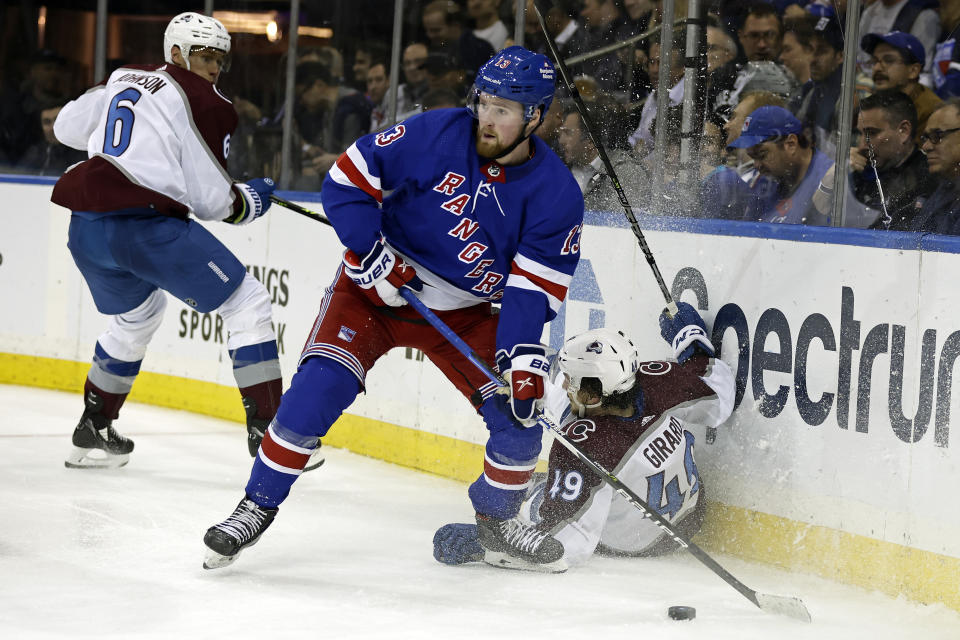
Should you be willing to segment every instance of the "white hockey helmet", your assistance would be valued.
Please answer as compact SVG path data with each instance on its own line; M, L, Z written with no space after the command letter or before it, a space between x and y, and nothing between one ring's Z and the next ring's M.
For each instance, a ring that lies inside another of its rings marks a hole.
M629 338L621 332L603 328L589 330L567 340L558 354L557 361L560 371L566 375L568 382L567 390L575 395L579 391L584 378L597 378L601 385L601 395L605 397L615 393L627 391L633 387L640 362L638 350Z
M186 12L178 15L171 20L164 33L164 58L167 63L173 64L171 50L173 46L178 46L189 70L189 56L192 49L196 47L206 47L222 51L225 55L230 53L231 39L229 33L220 21L214 18L193 12Z

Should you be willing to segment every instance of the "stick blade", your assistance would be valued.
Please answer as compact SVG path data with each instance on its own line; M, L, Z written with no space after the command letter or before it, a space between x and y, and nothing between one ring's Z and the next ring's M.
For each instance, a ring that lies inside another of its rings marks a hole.
M762 610L771 613L787 616L805 622L811 622L812 618L804 603L799 598L793 597L787 597L761 593L756 593L756 604Z

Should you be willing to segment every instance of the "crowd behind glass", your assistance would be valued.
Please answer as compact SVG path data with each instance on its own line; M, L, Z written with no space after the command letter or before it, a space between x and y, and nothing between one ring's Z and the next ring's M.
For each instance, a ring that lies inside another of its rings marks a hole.
M658 114L661 3L657 0L548 0L545 24L565 60L618 43L630 43L606 54L589 56L569 67L634 210L649 214L802 224L831 225L843 74L846 0L707 0L706 11L705 113L696 175L699 186L691 191L679 178L686 30L680 25L673 32L666 114ZM871 0L860 7L852 138L844 197L844 224L851 227L960 234L960 50L956 45L960 0ZM301 37L296 50L293 179L284 188L317 192L330 165L359 136L426 110L461 106L476 69L496 51L514 43L515 0L409 0L406 4L397 90L390 87L391 15L368 21L369 2L338 3L339 24L367 25L326 39ZM86 155L58 144L51 127L61 106L99 79L53 42L33 39L21 56L4 56L0 108L0 172L55 176ZM230 171L237 180L263 174L279 176L287 48L258 36L234 37L233 68L219 83L236 105L241 123L231 142ZM621 207L574 103L562 89L537 132L566 162L582 188L588 209L617 211ZM125 64L161 61L163 15L154 41L137 37L138 54L108 61L107 72ZM547 54L548 50L531 0L527 0L524 46ZM675 19L685 18L686 2L675 3ZM666 144L654 152L658 127Z

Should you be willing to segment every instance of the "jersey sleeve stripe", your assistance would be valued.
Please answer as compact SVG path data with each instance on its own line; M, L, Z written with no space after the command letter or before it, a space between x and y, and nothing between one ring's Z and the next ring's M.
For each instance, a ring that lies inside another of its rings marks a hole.
M543 294L546 298L551 309L554 313L558 313L563 300L551 294L542 287L533 282L526 277L511 273L508 278L505 286L527 290Z
M352 186L360 189L382 204L382 192L380 188L380 180L369 172L366 163L354 143L337 160L330 172L331 178L339 184L346 186Z
M518 269L522 271L526 274L531 274L537 277L557 284L565 288L569 287L572 280L572 276L547 266L541 263L526 257L519 253L514 256L513 263L514 270Z

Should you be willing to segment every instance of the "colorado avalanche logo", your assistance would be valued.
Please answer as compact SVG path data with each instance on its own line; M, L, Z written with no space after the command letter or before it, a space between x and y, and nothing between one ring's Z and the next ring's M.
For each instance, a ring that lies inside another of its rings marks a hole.
M663 375L669 372L672 367L672 363L661 361L655 361L651 362L646 362L640 365L639 370L642 374L655 376L659 375Z
M603 350L603 345L599 341L595 341L588 345L585 351L600 354L601 354Z

